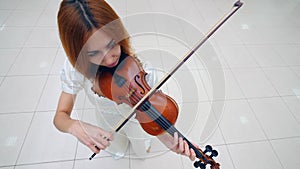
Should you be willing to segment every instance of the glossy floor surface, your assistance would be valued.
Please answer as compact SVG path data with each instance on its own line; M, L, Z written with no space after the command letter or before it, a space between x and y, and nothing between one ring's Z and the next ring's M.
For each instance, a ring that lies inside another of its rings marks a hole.
M244 0L244 6L218 30L208 42L181 68L162 89L178 102L180 109L180 115L176 125L189 138L203 147L208 143L218 150L219 156L214 159L221 164L221 169L297 169L300 165L300 10L300 0ZM191 169L194 165L188 159L166 150L158 142L154 142L153 149L154 156L144 159L137 158L128 150L128 156L116 161L103 152L90 162L88 158L92 152L70 135L61 133L54 127L52 122L61 90L59 73L66 57L59 41L56 18L60 0L0 0L0 169L38 169L42 168L69 169L92 169L101 168L128 169L153 168L168 169ZM108 1L121 17L132 39L132 43L138 56L150 62L162 75L176 64L178 60L188 52L219 19L225 13L231 10L234 0L109 0ZM86 98L84 92L80 92L72 116L91 123L94 122L94 107Z

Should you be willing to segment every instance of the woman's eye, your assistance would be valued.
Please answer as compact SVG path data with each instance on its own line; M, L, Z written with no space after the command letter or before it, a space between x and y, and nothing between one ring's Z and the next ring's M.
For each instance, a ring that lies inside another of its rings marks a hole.
M98 51L89 51L88 54L89 57L91 57L95 56L100 52Z

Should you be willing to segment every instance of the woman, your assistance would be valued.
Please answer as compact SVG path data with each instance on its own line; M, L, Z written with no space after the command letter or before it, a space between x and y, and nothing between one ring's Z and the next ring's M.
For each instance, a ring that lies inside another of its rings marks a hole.
M99 68L115 68L124 56L136 57L132 51L130 44L128 35L119 17L111 7L104 0L62 0L58 14L58 23L60 38L64 49L68 58L61 72L62 90L54 120L54 124L58 130L74 135L79 141L85 145L95 153L99 153L101 150L105 150L112 154L113 157L118 158L123 157L128 146L130 144L137 155L142 156L146 155L151 146L151 136L145 133L136 121L133 119L125 125L121 132L114 135L111 131L112 125L117 123L122 118L122 114L129 111L130 107L124 104L118 105L104 97L101 97L102 94L95 84L94 79ZM97 126L73 119L70 116L74 105L74 101L78 92L84 89L89 99L96 107L96 111L98 125ZM173 138L167 134L163 134L157 137L174 152L188 156L191 160L195 160L195 152L189 148L186 142L175 133ZM155 72L150 70L148 64L143 64L144 69L148 72L147 81L152 86L155 82ZM97 95L93 92L96 91Z

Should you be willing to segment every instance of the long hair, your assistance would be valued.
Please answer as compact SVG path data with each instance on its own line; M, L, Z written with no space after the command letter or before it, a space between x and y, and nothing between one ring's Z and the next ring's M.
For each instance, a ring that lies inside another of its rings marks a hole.
M63 0L60 5L60 6L57 18L58 20L58 25L59 35L64 49L69 60L74 67L86 77L89 78L93 76L89 69L90 64L87 57L82 50L89 37L91 37L94 29L101 29L115 40L116 40L121 47L122 52L130 56L136 57L135 56L130 45L129 36L116 12L111 8L109 4L103 0Z

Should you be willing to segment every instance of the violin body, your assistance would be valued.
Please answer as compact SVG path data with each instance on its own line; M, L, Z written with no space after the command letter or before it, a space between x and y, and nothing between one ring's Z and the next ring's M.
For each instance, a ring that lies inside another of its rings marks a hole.
M136 58L129 56L125 56L119 63L114 70L108 71L99 71L96 78L98 81L99 87L104 96L117 103L118 104L124 103L132 107L151 89L146 80L147 73L144 71L139 62ZM156 111L160 113L160 115L167 119L172 125L176 122L178 115L178 106L176 102L169 96L160 91L156 91L147 101L146 105L144 104L140 106L136 112L136 118L139 122L142 127L148 134L156 136L161 134L166 131L155 121L156 117L153 118L149 117L149 113L146 111Z
M175 132L186 141L190 148L194 150L199 161L194 163L195 168L199 167L200 169L204 169L207 164L210 164L210 169L219 169L219 163L216 163L212 158L218 155L218 151L213 150L211 146L206 146L205 152L197 148L173 126L176 121L178 116L178 104L169 96L160 91L156 91L154 94L150 95L148 99L139 106L135 111L136 116L135 117L139 122L142 127L148 134L156 136L166 132L173 136ZM102 95L119 104L125 103L133 108L151 89L146 80L146 73L137 59L130 56L124 56L123 53L117 66L113 68L100 69L97 73L95 86L93 88L99 89ZM210 156L206 154L210 152ZM120 127L115 130L118 131Z

